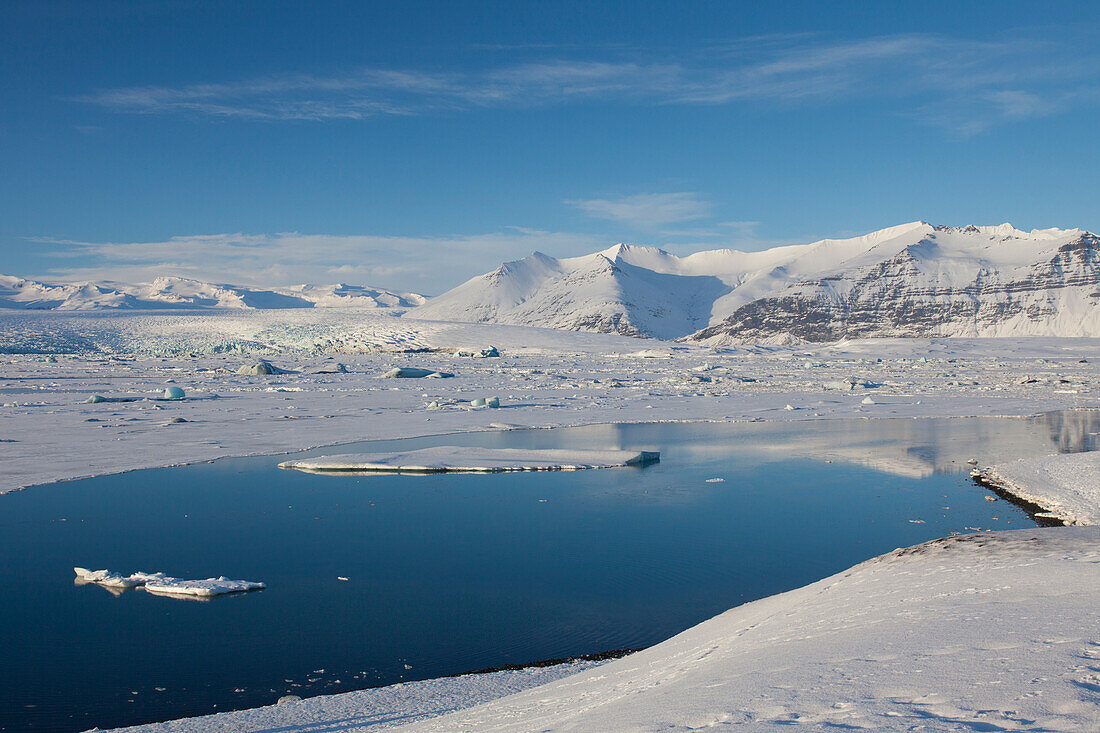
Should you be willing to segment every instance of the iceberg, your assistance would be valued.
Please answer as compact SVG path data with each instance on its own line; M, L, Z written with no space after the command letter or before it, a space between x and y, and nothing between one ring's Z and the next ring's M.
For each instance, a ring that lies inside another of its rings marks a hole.
M269 375L288 374L293 372L279 368L262 359L254 364L241 366L236 373L238 375L247 375L256 376Z
M404 452L360 454L315 457L281 462L278 467L314 473L336 473L347 475L378 473L488 473L528 471L580 470L642 465L659 461L659 451L494 449L475 447L440 446Z

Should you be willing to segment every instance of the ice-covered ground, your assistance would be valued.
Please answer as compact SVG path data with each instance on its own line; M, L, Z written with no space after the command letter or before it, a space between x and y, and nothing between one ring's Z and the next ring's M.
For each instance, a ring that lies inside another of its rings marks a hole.
M32 347L49 353L0 353L0 492L56 480L242 455L282 452L344 442L513 427L546 427L599 423L676 420L779 420L848 417L1027 415L1050 409L1100 406L1100 378L1094 358L1100 340L1076 339L858 341L833 346L712 349L606 335L503 326L432 323L371 314L300 310L274 317L263 311L214 315L70 315L53 312L0 314L0 352ZM455 373L452 379L385 379L379 376L394 367L419 367ZM184 389L185 400L83 403L93 393L110 398L158 398L169 385ZM293 374L236 375L259 355ZM490 344L502 349L502 358L454 357L454 351L476 352ZM473 409L471 400L498 397L500 409ZM394 349L438 349L414 354Z
M262 312L199 316L0 314L0 492L55 480L239 455L271 453L342 442L488 429L665 420L768 420L1033 414L1058 408L1100 408L1097 339L859 341L828 346L714 349L599 335L514 327L422 322L374 315L303 311L275 316ZM1095 610L1100 599L1100 530L1063 528L957 538L878 558L819 583L729 611L649 650L529 692L503 698L538 672L513 673L501 687L479 679L424 682L421 694L405 686L165 724L160 730L366 730L369 723L397 724L498 699L412 728L430 730L686 729L746 721L754 730L799 723L872 729L1093 730L1100 728L1100 638L1096 637ZM1019 484L1076 487L1065 512L1084 512L1100 491L1095 462L1084 471L1074 455L1039 462L1046 474ZM380 375L396 366L454 372L454 379L384 379ZM88 396L155 398L169 385L184 389L185 400L83 403ZM260 356L292 373L248 376L234 373ZM491 344L502 349L499 359L455 356L456 350L477 353ZM498 396L500 409L476 409L470 400ZM371 701L400 697L391 709Z

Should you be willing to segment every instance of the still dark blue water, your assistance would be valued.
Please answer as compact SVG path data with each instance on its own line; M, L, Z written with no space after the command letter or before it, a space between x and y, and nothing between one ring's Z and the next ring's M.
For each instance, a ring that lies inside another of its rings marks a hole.
M1003 501L992 502L967 478L965 460L1095 448L1096 413L1055 413L1035 419L836 421L786 424L663 424L504 432L372 443L311 453L356 452L443 444L503 447L657 448L662 462L648 467L562 473L333 477L276 469L277 457L235 459L54 484L0 497L0 725L0 730L79 731L268 704L283 694L313 695L605 650L647 647L732 606L809 583L882 552L958 531L1032 526L1025 514ZM73 565L128 572L143 570L196 578L220 575L267 582L265 591L199 602L73 585Z

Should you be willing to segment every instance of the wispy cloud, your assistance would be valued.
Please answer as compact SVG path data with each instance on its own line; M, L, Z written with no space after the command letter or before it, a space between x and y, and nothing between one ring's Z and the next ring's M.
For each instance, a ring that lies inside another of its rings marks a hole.
M776 104L835 103L856 98L880 98L902 103L908 113L928 122L959 129L1057 113L1097 99L1091 90L1100 87L1100 53L1093 39L1070 36L1047 37L1033 33L1028 36L976 41L938 35L906 34L837 41L804 34L761 36L712 45L687 55L665 58L630 56L625 49L601 50L611 58L549 58L534 62L463 69L362 69L326 76L299 74L263 77L230 82L173 86L143 86L101 90L78 99L119 113L149 114L183 113L224 118L321 121L497 107L538 106L592 100L620 103L669 105ZM562 53L561 47L549 47L541 53Z
M499 232L453 237L426 237L304 234L295 232L272 234L220 234L171 237L162 241L117 243L38 239L59 247L60 265L45 275L66 280L95 280L146 281L165 274L211 281L263 285L351 282L434 294L499 265L503 261L538 249L569 257L606 247L604 239L588 235L508 227Z
M709 216L711 209L710 203L699 198L698 194L691 192L679 192L677 193L650 193L614 198L602 198L566 201L567 204L574 206L592 217L624 223L639 229L651 229L670 224L696 220Z

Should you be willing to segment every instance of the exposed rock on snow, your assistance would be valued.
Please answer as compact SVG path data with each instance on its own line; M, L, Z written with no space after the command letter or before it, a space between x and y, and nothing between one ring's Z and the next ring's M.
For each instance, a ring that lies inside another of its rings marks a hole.
M1085 231L1052 229L1022 232L1009 225L955 228L913 222L845 240L828 240L755 252L716 250L679 257L658 249L621 244L593 255L561 260L537 253L471 280L409 312L410 317L551 327L671 339L685 337L709 344L818 342L863 337L1055 335L1100 336L1100 306L1092 295L1100 284L1100 239Z
M659 461L659 451L593 451L571 450L497 449L474 447L441 446L405 452L326 456L282 462L278 467L321 473L377 473L381 472L430 473L452 472L475 473L489 473L523 471L577 470L629 466Z

